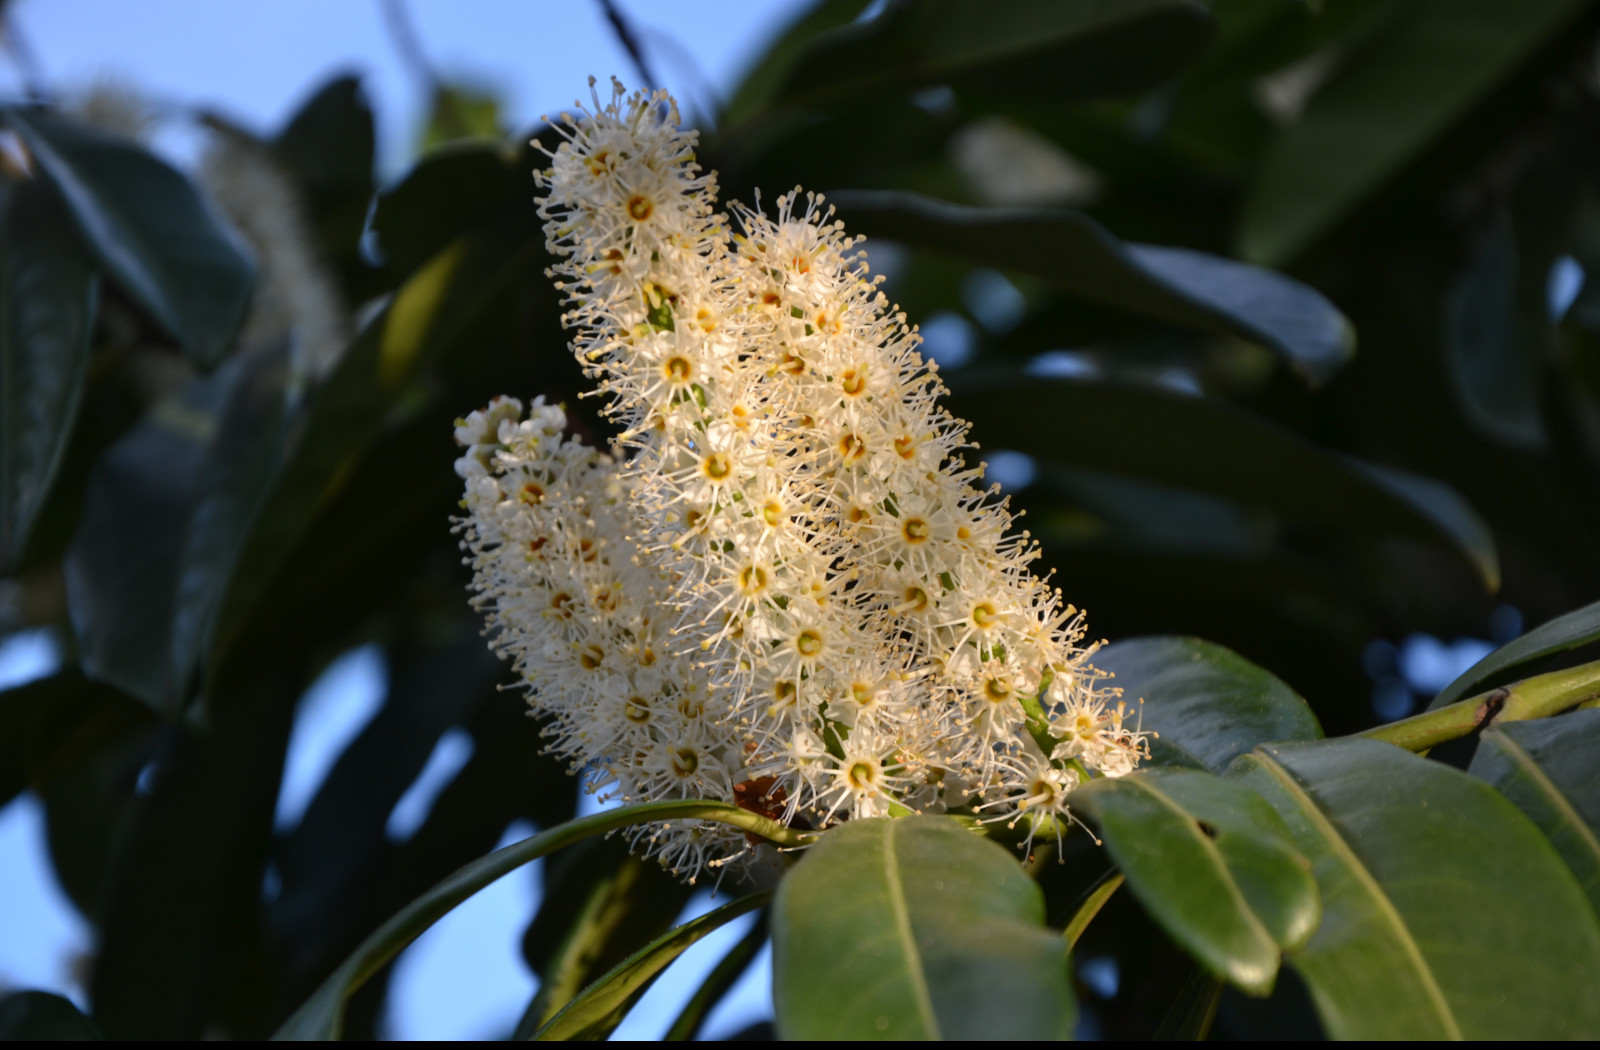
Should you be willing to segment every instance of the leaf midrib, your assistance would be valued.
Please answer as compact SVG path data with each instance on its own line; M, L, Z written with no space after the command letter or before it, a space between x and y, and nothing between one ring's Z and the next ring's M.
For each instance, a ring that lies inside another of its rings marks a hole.
M1432 972L1404 921L1379 884L1336 828L1288 771L1258 748L1254 753L1263 767L1296 802L1314 829L1329 846L1330 851L1368 892L1380 915L1392 927L1405 959L1411 963L1448 1038L1461 1041L1464 1037Z
M1548 776L1526 749L1498 727L1491 727L1484 735L1493 737L1494 742L1520 772L1524 773L1550 804L1569 825L1577 830L1578 837L1595 857L1597 867L1600 867L1600 840L1563 792Z
M892 911L894 928L906 960L915 1001L927 1032L926 1038L937 1040L943 1039L932 1004L911 924L908 908L900 875L895 842L895 821L887 819L884 823L884 865L888 896Z
M1162 805L1178 815L1192 837L1201 844L1209 861L1226 887L1240 914L1244 916L1253 932L1268 946L1269 951L1276 955L1279 949L1276 941L1260 920L1243 895L1216 843L1198 828L1195 816L1171 798L1143 779L1129 778L1121 782L1126 785L1131 785L1147 793Z

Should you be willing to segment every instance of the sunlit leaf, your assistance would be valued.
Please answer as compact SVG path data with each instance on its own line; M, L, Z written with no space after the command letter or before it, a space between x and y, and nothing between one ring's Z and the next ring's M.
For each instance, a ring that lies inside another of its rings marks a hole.
M1151 743L1154 760L1163 764L1188 765L1222 772L1235 757L1264 742L1320 739L1321 728L1307 703L1278 678L1226 648L1196 638L1158 637L1127 639L1099 649L1093 657L1094 666L1117 675L1112 684L1122 689L1126 701L1144 701L1135 708L1142 728L1157 734Z
M1281 819L1268 803L1246 788L1201 771L1151 770L1120 778L1094 779L1074 792L1072 801L1095 820L1108 848L1136 897L1169 935L1214 974L1255 995L1265 995L1274 987L1281 951L1301 947L1316 929L1320 914L1318 891L1307 860L1296 851Z
M1376 741L1342 740L1264 747L1238 759L1231 774L1270 800L1288 825L1299 850L1312 861L1323 900L1323 922L1308 944L1288 958L1310 989L1323 1023L1333 1038L1594 1038L1600 1034L1600 1002L1590 992L1600 978L1600 926L1573 876L1538 829L1489 786L1458 771Z
M1578 879L1596 912L1600 915L1600 776L1596 776L1596 762L1600 755L1600 710L1579 710L1556 718L1493 725L1482 733L1468 771L1491 784L1524 812L1546 835Z
M781 884L773 909L774 991L779 1033L785 1039L1008 1038L1060 1039L1070 1033L1076 1008L1066 981L1064 941L1043 926L1043 897L1012 856L945 817L851 821L828 832Z

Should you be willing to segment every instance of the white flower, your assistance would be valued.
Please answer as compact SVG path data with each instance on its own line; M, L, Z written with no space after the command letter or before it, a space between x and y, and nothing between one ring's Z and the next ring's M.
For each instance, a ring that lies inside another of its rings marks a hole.
M578 359L597 382L622 433L610 456L561 437L566 418L558 406L501 399L459 423L467 516L460 527L495 649L514 663L553 750L593 776L591 787L627 801L690 797L719 798L809 826L898 812L976 806L997 821L1044 813L1064 827L1069 793L1083 775L1123 775L1144 755L1143 738L1086 661L1081 615L1027 568L1037 552L998 496L961 457L968 428L936 405L944 386L916 349L918 337L880 293L862 254L819 196L783 195L772 214L735 205L735 223L715 212L715 179L694 166L694 133L680 130L666 95L627 95L615 84L610 100L568 125L547 171L538 173L546 231ZM740 838L694 822L671 822L640 833L649 850L685 873L751 853ZM1047 757L1033 735L1048 730L1058 740Z

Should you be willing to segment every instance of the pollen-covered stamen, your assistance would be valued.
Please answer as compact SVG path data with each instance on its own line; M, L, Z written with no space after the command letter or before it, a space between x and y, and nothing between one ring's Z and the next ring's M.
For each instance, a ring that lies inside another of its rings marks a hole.
M662 375L671 385L680 386L692 381L694 374L693 364L688 358L681 355L674 355L662 363Z
M696 773L700 765L700 753L693 748L689 747L677 747L671 751L670 767L674 775L680 778L686 778Z
M824 640L822 634L812 629L807 629L802 631L796 636L794 644L796 650L804 660L813 660L820 656L824 648Z
M739 591L748 596L754 596L767 589L769 581L769 575L766 569L760 566L751 564L741 569L736 578Z
M704 457L701 463L701 473L714 484L726 483L732 472L732 464L729 456L721 452L714 452Z
M867 792L877 790L881 784L883 773L881 765L875 760L858 759L847 766L845 774L846 779L852 789L859 792Z

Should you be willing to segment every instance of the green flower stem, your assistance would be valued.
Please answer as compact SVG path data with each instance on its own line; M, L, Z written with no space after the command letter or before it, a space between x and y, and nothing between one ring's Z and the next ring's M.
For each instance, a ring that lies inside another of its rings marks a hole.
M402 909L370 935L275 1034L274 1039L337 1039L341 1030L343 1003L371 976L444 915L485 886L525 864L588 837L639 824L678 819L697 819L727 824L761 836L783 847L809 844L817 836L799 832L770 819L727 803L697 800L669 800L619 808L569 822L496 851L457 870Z
M1118 873L1108 878L1097 886L1074 915L1063 932L1068 951L1072 951L1083 933L1116 891L1125 882L1125 875Z
M1420 752L1486 727L1492 723L1528 720L1547 717L1600 698L1600 660L1534 677L1480 694L1436 710L1366 731L1361 736L1385 741L1415 752Z

